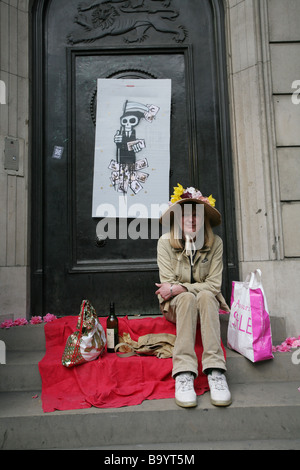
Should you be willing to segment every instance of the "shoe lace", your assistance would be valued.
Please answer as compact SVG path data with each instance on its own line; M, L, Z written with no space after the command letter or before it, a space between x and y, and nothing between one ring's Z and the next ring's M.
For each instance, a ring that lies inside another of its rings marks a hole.
M178 378L178 385L182 391L188 391L193 389L193 377L189 375L184 374L180 374L180 375Z
M210 386L216 389L221 391L223 390L227 390L228 388L226 381L224 376L220 375L214 375L216 376L211 376L210 382Z

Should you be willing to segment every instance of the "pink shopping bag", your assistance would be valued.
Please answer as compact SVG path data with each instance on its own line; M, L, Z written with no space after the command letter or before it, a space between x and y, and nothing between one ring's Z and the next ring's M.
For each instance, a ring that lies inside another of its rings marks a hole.
M231 309L229 319L227 340L228 347L240 353L253 362L257 362L273 358L272 349L272 337L270 321L266 298L264 292L261 280L261 272L258 268L256 271L249 274L244 282L238 282L234 281L232 284Z

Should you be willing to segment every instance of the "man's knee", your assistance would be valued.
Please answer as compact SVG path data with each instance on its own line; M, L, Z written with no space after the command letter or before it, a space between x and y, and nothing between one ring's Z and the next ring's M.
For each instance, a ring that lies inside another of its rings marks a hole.
M196 297L193 293L187 292L185 292L178 295L176 301L176 317L178 322L178 315L182 322L185 319L191 318L196 320L198 313Z
M177 297L178 302L190 304L195 304L196 300L196 298L194 294L190 292L184 292L180 294Z
M197 307L196 296L192 293L188 292L184 292L184 293L179 294L176 299L176 311L184 312L195 312L197 311Z
M218 303L216 296L210 291L206 290L198 293L197 298L197 302L198 306L206 305L209 304L213 304L217 305Z

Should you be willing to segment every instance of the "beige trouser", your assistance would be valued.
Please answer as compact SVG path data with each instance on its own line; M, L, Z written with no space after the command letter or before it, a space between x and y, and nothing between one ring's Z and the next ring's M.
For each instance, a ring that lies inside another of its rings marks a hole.
M221 345L219 311L219 303L215 296L209 291L202 291L197 296L188 292L180 294L172 299L168 311L163 313L166 319L176 324L176 339L173 354L173 368L172 375L173 377L180 372L189 371L198 376L198 360L195 351L195 342L197 329L200 325L203 348L202 363L202 368L203 372L211 368L217 368L226 371L226 365L223 352ZM198 317L201 321L199 326Z

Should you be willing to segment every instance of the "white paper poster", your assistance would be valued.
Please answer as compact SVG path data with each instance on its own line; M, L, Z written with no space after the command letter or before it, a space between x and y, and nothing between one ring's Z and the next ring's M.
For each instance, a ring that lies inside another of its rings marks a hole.
M171 80L158 80L99 79L97 86L97 111L95 149L92 217L129 217L158 218L159 214L155 208L169 200L170 140ZM135 211L138 206L140 211Z

